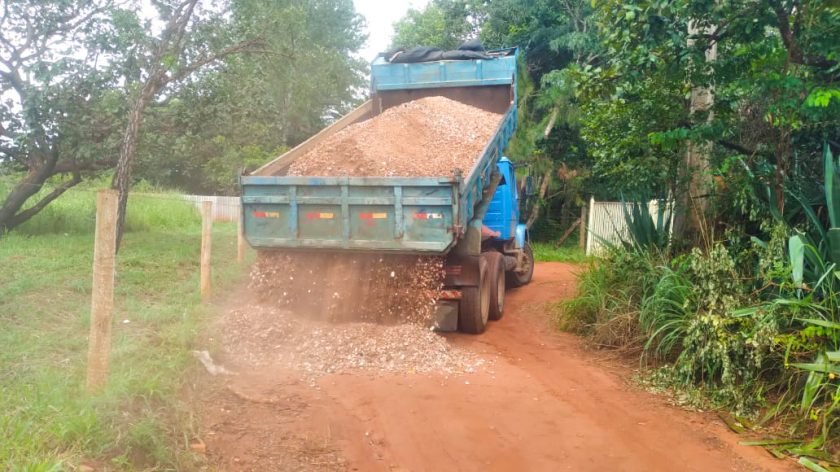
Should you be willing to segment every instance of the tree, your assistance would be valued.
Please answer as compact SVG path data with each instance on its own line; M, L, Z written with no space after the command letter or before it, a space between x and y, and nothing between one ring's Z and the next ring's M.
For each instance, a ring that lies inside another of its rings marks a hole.
M420 46L429 46L449 50L457 48L461 43L476 36L481 23L482 15L480 10L461 0L435 0L421 10L409 9L405 16L394 24L394 34L392 42L392 47L410 48Z
M240 0L231 3L232 21L239 28L259 34L266 44L261 50L228 56L216 66L205 70L194 79L182 83L165 103L154 103L147 109L146 130L139 146L135 176L157 185L180 188L192 193L222 193L234 195L238 192L238 176L242 170L252 170L307 138L357 105L364 97L366 63L353 55L363 43L362 20L349 0L295 1Z
M200 18L196 12L199 0L184 0L172 5L157 3L162 18L166 18L166 24L158 40L151 42L152 47L148 54L148 67L139 90L133 98L122 140L115 173L112 182L112 188L119 191L119 199L117 225L117 249L119 249L124 227L132 168L136 154L138 139L146 107L168 85L182 81L202 68L232 54L242 52L263 45L262 41L256 38L246 39L216 50L214 43L220 35L220 27L226 23L221 17L221 12L211 12L208 18ZM221 42L228 42L226 37Z
M113 133L121 107L117 85L124 77L119 66L121 55L101 46L98 41L112 35L107 27L109 17L120 17L125 13L109 0L70 2L56 0L39 2L17 1L3 1L0 19L0 101L0 165L24 174L0 204L0 234L17 226L36 214L54 200L81 181L84 174L112 166L115 160ZM38 194L45 182L56 176L66 176L52 191L42 196L34 203L28 204L29 199Z
M677 182L676 194L693 193L711 201L719 214L728 210L721 204L734 198L738 206L731 211L754 213L754 205L761 204L754 188L764 186L770 194L769 203L784 211L786 187L801 179L819 165L820 139L837 133L840 99L827 98L835 95L840 53L840 10L828 2L762 1L669 3L642 1L607 1L599 4L597 17L606 51L606 65L590 71L586 85L593 108L619 101L626 116L639 117L653 109L662 117L632 131L637 136L646 136L651 147L662 152L639 155L635 162L662 161L672 151L683 152L688 142L710 145L709 178L718 178L718 184L711 192L687 188L690 182L703 182L692 175L703 170L681 166L682 181ZM714 87L715 101L710 109L691 112L688 97L690 87ZM590 138L605 143L605 154L621 155L619 147L608 144L622 142L608 137L615 129L593 129ZM716 47L719 55L713 63L704 60L709 50ZM664 87L640 89L638 85L652 81ZM614 115L605 121L622 124L622 117ZM747 187L733 188L733 182L747 182ZM661 92L672 89L670 96Z
M32 216L88 176L113 170L121 153L123 157L113 185L126 188L137 177L157 184L204 192L235 192L237 175L244 166L254 166L321 129L326 122L344 113L360 99L366 65L351 54L363 43L362 21L349 0L234 0L229 3L179 1L153 2L157 14L151 19L135 0L114 4L112 0L84 1L3 1L0 22L0 172L20 179L0 205L0 233L10 230Z

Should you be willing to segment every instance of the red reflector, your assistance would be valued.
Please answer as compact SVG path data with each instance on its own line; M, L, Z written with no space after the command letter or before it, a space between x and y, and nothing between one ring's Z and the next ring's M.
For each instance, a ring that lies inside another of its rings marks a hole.
M424 220L428 219L428 214L426 213L414 213L413 218L416 219L420 220Z
M444 269L446 274L455 275L460 275L462 271L462 266L460 265L453 265L451 266L445 266Z
M259 211L255 211L251 214L256 218L265 218L266 216L266 212Z
M443 290L438 293L438 298L444 300L457 300L462 298L462 293L458 290Z

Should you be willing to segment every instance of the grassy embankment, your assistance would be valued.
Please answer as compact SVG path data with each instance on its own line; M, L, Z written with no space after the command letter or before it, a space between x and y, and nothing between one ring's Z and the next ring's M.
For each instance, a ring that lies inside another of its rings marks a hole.
M62 197L33 220L0 239L0 402L4 409L0 417L0 470L72 470L81 463L118 470L155 468L184 469L194 465L185 445L194 427L191 410L178 398L186 373L197 369L189 351L200 347L194 341L213 309L201 305L198 290L200 217L189 204L172 199L137 195L131 198L125 238L118 259L115 295L114 325L109 384L104 392L89 397L84 391L91 284L95 193L82 189ZM235 258L235 224L214 224L213 265L216 294L235 283L246 273Z
M555 262L584 263L591 259L586 256L584 251L577 246L566 246L556 247L554 243L550 242L531 242L532 248L536 262Z

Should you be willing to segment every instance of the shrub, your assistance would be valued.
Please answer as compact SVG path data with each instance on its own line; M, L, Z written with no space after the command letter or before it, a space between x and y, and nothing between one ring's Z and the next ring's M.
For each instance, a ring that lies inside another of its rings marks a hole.
M596 346L632 349L640 346L639 312L642 301L655 284L658 276L658 265L662 262L658 257L647 253L628 252L621 249L613 249L606 258L592 263L579 275L577 296L571 300L561 303L559 307L558 321L560 328L587 335Z

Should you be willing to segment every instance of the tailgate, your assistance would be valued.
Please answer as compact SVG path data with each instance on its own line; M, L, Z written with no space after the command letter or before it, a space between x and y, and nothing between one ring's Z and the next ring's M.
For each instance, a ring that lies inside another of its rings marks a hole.
M448 178L348 177L249 176L241 178L244 236L251 246L258 249L285 248L298 248L389 251L403 253L445 253L454 245L457 236L458 180Z

